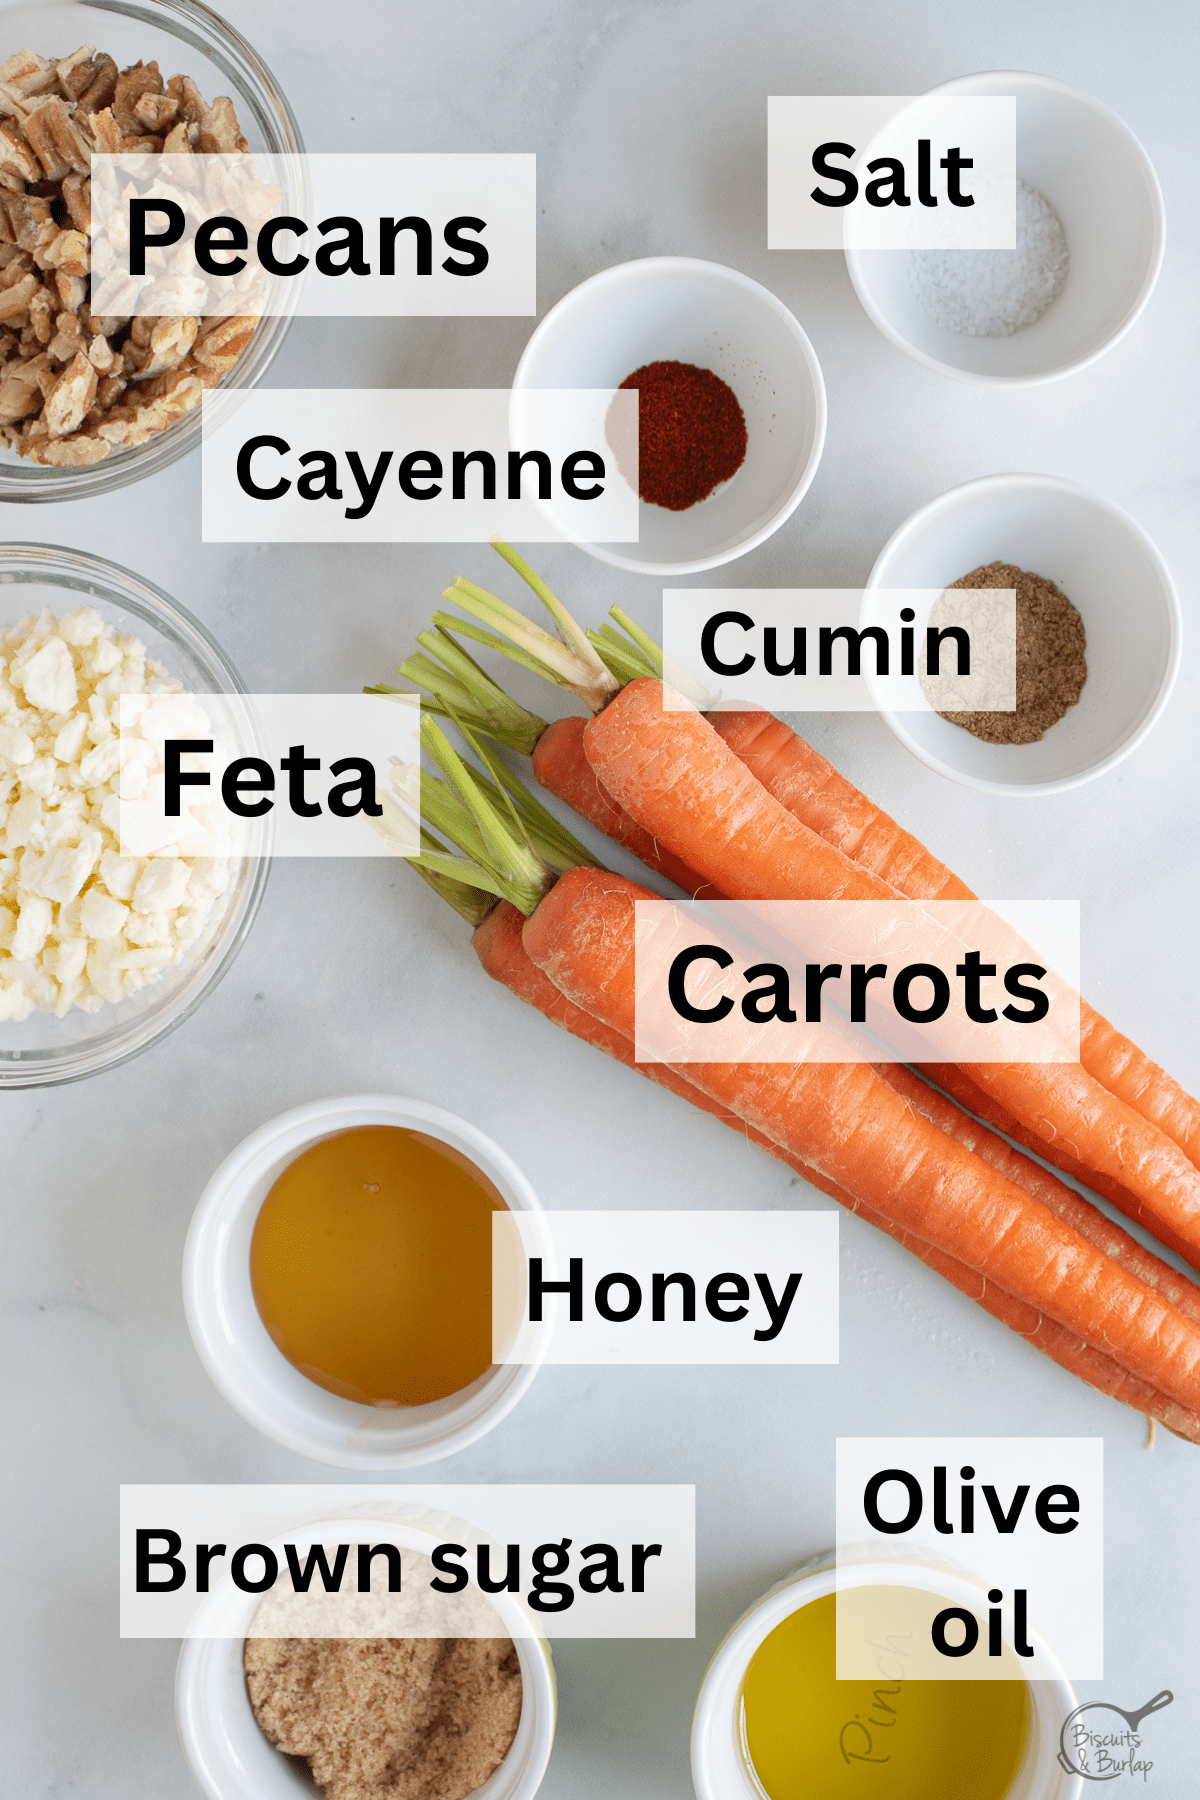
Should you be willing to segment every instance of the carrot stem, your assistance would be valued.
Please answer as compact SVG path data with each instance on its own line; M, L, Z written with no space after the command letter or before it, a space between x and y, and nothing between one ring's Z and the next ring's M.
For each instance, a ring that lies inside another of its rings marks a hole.
M480 778L456 752L433 719L424 716L420 727L422 744L453 785L470 815L472 832L467 845L474 873L463 870L460 878L472 886L490 887L500 896L508 898L528 915L554 883L554 872L529 844L528 835L507 794L498 805ZM482 850L476 847L475 838L482 840Z
M595 665L599 662L586 634L545 582L513 548L502 540L491 539L492 547L522 578L550 613L559 636L563 643L578 656L585 665ZM602 666L595 673L603 674Z
M569 643L544 631L524 615L474 583L459 576L442 596L463 609L491 632L508 641L530 661L523 666L540 666L536 671L576 693L592 711L597 711L620 690L620 684L610 673L582 631L573 626L573 641Z

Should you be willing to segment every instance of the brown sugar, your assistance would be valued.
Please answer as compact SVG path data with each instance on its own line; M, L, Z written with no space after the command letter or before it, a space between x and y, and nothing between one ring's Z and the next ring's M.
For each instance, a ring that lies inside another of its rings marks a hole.
M1085 629L1077 609L1051 580L1008 564L994 562L977 569L951 584L954 589L1013 588L1016 592L1016 710L1011 712L980 711L941 714L985 742L1000 744L1026 744L1036 742L1078 702L1087 678Z
M244 1667L251 1704L263 1733L283 1753L305 1757L327 1800L462 1800L485 1783L506 1756L517 1730L522 1706L522 1681L517 1653L510 1638L247 1638L244 1649Z

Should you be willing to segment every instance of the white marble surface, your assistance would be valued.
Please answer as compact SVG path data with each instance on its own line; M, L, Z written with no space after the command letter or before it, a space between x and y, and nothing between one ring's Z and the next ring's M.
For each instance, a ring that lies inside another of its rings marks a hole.
M849 585L863 580L884 538L917 504L966 477L1007 468L1045 470L1093 485L1135 513L1172 565L1193 629L1200 555L1197 497L1197 15L1184 4L1083 0L817 5L808 0L549 0L351 1L239 0L237 22L280 77L311 149L534 150L539 154L540 308L602 266L656 251L694 253L737 265L778 291L810 332L829 384L830 429L824 463L799 513L760 551L711 577L711 585ZM181 1309L178 1266L191 1209L208 1174L244 1133L283 1108L326 1093L374 1088L416 1095L465 1113L509 1148L550 1206L827 1204L716 1126L550 1029L478 977L463 926L399 864L277 866L257 925L237 964L197 1017L139 1062L85 1084L6 1098L2 1107L4 1655L0 1786L11 1795L180 1800L192 1792L172 1719L173 1645L116 1639L116 1513L119 1482L330 1479L251 1432L212 1390L191 1349ZM844 1225L842 1364L813 1370L548 1370L494 1436L430 1473L451 1480L687 1480L698 1487L698 1632L695 1642L564 1644L558 1658L562 1716L544 1800L685 1800L690 1711L708 1656L743 1605L833 1535L833 1439L839 1433L1103 1435L1107 1469L1107 1678L1086 1691L1132 1709L1166 1686L1178 1702L1147 1726L1148 1790L1164 1799L1196 1792L1187 1716L1196 1716L1197 1452L1163 1434L1150 1454L1143 1421L1046 1364L897 1249L852 1219ZM765 97L769 92L904 93L983 67L1037 69L1081 86L1128 120L1160 170L1170 225L1166 266L1152 305L1129 339L1084 376L1027 392L991 392L938 380L889 347L860 312L839 256L765 250ZM1189 650L1173 704L1148 743L1117 771L1079 792L1032 804L977 797L917 767L872 716L823 717L811 732L842 768L985 892L1083 898L1084 991L1194 1089L1200 1084L1195 948L1197 663ZM354 688L390 673L453 574L497 575L485 548L228 548L200 545L197 458L109 500L7 515L5 531L86 548L131 564L202 617L256 689ZM531 321L300 322L272 372L278 385L507 385ZM618 599L654 623L658 592L564 550L538 552L549 578L590 624Z

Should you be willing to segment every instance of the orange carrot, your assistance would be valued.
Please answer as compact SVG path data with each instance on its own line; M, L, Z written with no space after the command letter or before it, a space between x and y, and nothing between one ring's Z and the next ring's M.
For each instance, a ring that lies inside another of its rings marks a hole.
M904 895L916 899L972 899L977 897L952 871L851 784L809 745L768 712L713 712L708 720L737 756L794 817ZM1200 1102L1084 1001L1081 1007L1080 1062L1108 1090L1169 1136L1195 1164L1200 1164Z
M1172 1305L1200 1323L1200 1286L1145 1248L1092 1203L980 1123L902 1064L884 1063L874 1065L879 1075L897 1089L924 1116L1036 1199L1098 1249L1115 1260Z
M1165 1245L1190 1262L1196 1260L1193 1245L1160 1217L1148 1217L1146 1209L1126 1186L1107 1175L1089 1168L1058 1144L1047 1141L1025 1127L957 1065L922 1063L919 1067L925 1078L945 1091L959 1107L982 1120L1109 1201L1121 1214L1142 1225Z
M976 897L957 876L848 781L822 756L769 712L713 712L707 715L710 724L764 787L804 824L903 895L913 898L970 900Z
M848 805L853 829L846 834L852 842L867 843L868 813L884 823L871 838L870 866L878 874L886 861L881 851L902 838L898 861L887 865L894 880L903 873L910 898L974 898L947 870L939 880L940 865L898 826L877 810L801 739L767 713L707 715L747 765L802 822L834 842L840 839L832 824L843 801ZM570 716L549 727L532 755L533 768L539 783L608 837L618 842L693 897L716 900L726 897L636 824L605 789L586 757L583 741L587 720ZM1142 1218L1140 1202L1118 1180L1090 1169L1055 1144L1023 1126L999 1101L985 1093L962 1068L940 1065L921 1065L924 1073L959 1105L1103 1196L1128 1217ZM816 820L790 803L799 783L781 779L798 768L818 783L822 805ZM767 720L772 727L745 738L727 733L722 722L728 720ZM1159 1219L1151 1228L1170 1247L1187 1257L1187 1244ZM778 756L745 757L744 744L778 746ZM796 749L788 768L788 742ZM932 869L920 867L920 855Z
M1043 1206L936 1128L866 1064L690 1064L689 1077L712 1098L900 1228L939 1248L1112 1357L1137 1376L1191 1410L1200 1409L1200 1327L1091 1245ZM560 879L524 926L524 944L532 959L574 1003L631 1039L634 1031L633 929L635 901L652 897L634 884L598 870L574 869Z
M1183 1438L1200 1443L1200 1415L1191 1413L1121 1367L1112 1358L1080 1341L1054 1322L966 1266L890 1222L711 1099L708 1095L666 1065L637 1063L630 1040L570 1002L529 958L522 940L523 915L508 902L501 902L474 932L472 942L485 972L550 1020L726 1124L784 1162L821 1191L895 1239L982 1308L1064 1368L1105 1393L1156 1419ZM942 1100L946 1130L957 1109ZM912 1088L933 1092L911 1075Z
M568 716L550 725L541 736L532 754L533 772L538 782L607 836L636 855L648 868L661 874L695 898L717 897L714 889L694 875L690 868L634 821L606 791L586 758L583 742L587 721L579 716Z
M1082 1196L1007 1143L902 1064L882 1063L871 1066L919 1113L1043 1205L1092 1244L1189 1317L1200 1323L1200 1288L1140 1244ZM811 1166L783 1153L778 1145L706 1097L685 1074L659 1063L635 1063L630 1040L569 1001L530 960L521 936L525 917L508 902L500 902L477 929L472 941L485 970L543 1013L605 1053L634 1067L653 1081L710 1112L771 1153L787 1160L818 1187L823 1180ZM841 1188L834 1196L852 1212L864 1209Z
M605 788L636 821L724 894L734 899L895 899L895 890L801 824L759 782L697 710L665 710L661 682L643 677L632 682L585 726L585 751ZM1076 1064L1008 1063L971 1064L971 1078L1029 1129L1058 1144L1070 1156L1128 1188L1144 1222L1157 1221L1189 1247L1189 1260L1200 1260L1200 1173L1178 1146Z

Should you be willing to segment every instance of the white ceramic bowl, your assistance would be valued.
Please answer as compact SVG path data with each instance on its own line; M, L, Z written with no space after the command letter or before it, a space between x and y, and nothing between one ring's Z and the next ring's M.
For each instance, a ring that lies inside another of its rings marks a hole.
M274 1441L322 1463L360 1470L400 1469L450 1456L489 1432L515 1405L536 1374L537 1363L493 1365L466 1388L439 1401L392 1409L356 1403L323 1389L299 1372L273 1343L255 1306L250 1277L250 1242L261 1205L278 1175L303 1149L324 1138L358 1126L390 1125L426 1133L466 1156L492 1182L510 1209L540 1215L542 1210L533 1189L505 1151L467 1121L421 1101L383 1095L363 1095L317 1101L271 1120L244 1140L218 1169L200 1199L189 1231L183 1263L183 1295L189 1329L206 1370L224 1397L246 1420Z
M268 1742L254 1718L243 1671L243 1645L259 1601L256 1595L213 1595L222 1615L209 1623L221 1636L195 1636L183 1641L176 1674L176 1719L181 1742L191 1773L206 1800L313 1800L319 1793L304 1759L284 1755ZM502 1593L489 1597L506 1628L513 1633L522 1676L522 1708L516 1736L503 1762L471 1800L533 1800L545 1774L553 1743L556 1715L556 1689L549 1647L542 1639L515 1636L524 1620L514 1596ZM435 1540L427 1534L388 1524L388 1538L402 1546L427 1551ZM354 1533L363 1531L364 1518L328 1521L329 1541L354 1541Z
M744 1748L742 1691L752 1656L771 1632L800 1608L835 1591L836 1573L830 1552L812 1559L757 1601L732 1628L710 1664L697 1699L691 1738L691 1764L696 1800L763 1800L763 1791L750 1768ZM1062 1770L1056 1759L1060 1730L1076 1703L1072 1686L1065 1677L1029 1683L1031 1729L1023 1757L1005 1800L1080 1800L1082 1777ZM864 1561L842 1569L842 1582L864 1587L898 1584L938 1593L954 1604L979 1610L980 1588L952 1571L898 1561ZM1049 1647L1034 1633L1032 1638L1042 1667L1058 1667Z
M1063 82L1027 73L997 72L962 77L930 90L936 96L1016 95L1016 175L1039 191L1055 209L1066 233L1070 262L1064 292L1037 322L1005 339L970 338L935 325L908 284L907 252L857 249L847 242L846 265L863 308L881 332L914 359L943 375L977 383L1016 386L1048 380L1085 367L1111 348L1134 323L1149 299L1161 268L1165 238L1163 199L1157 177L1141 144L1112 112Z
M796 508L813 479L823 450L827 403L819 364L807 336L789 310L764 287L735 270L709 262L680 257L659 257L618 265L590 278L565 296L533 332L514 376L512 410L516 426L523 390L551 388L615 388L637 368L658 360L678 361L710 369L734 390L745 416L748 438L746 460L733 477L705 500L680 513L639 502L638 545L582 544L583 550L614 566L649 575L677 576L714 568L750 551L777 530Z
M1180 662L1182 615L1172 578L1158 550L1140 526L1120 508L1074 483L1044 475L1008 474L988 477L953 488L914 513L889 539L869 576L863 610L863 623L891 623L881 594L892 588L943 588L978 567L1001 560L1054 581L1079 610L1086 632L1087 679L1080 701L1035 744L989 745L934 713L881 713L890 730L921 762L955 782L986 792L1033 795L1063 792L1109 771L1143 740L1167 704Z

